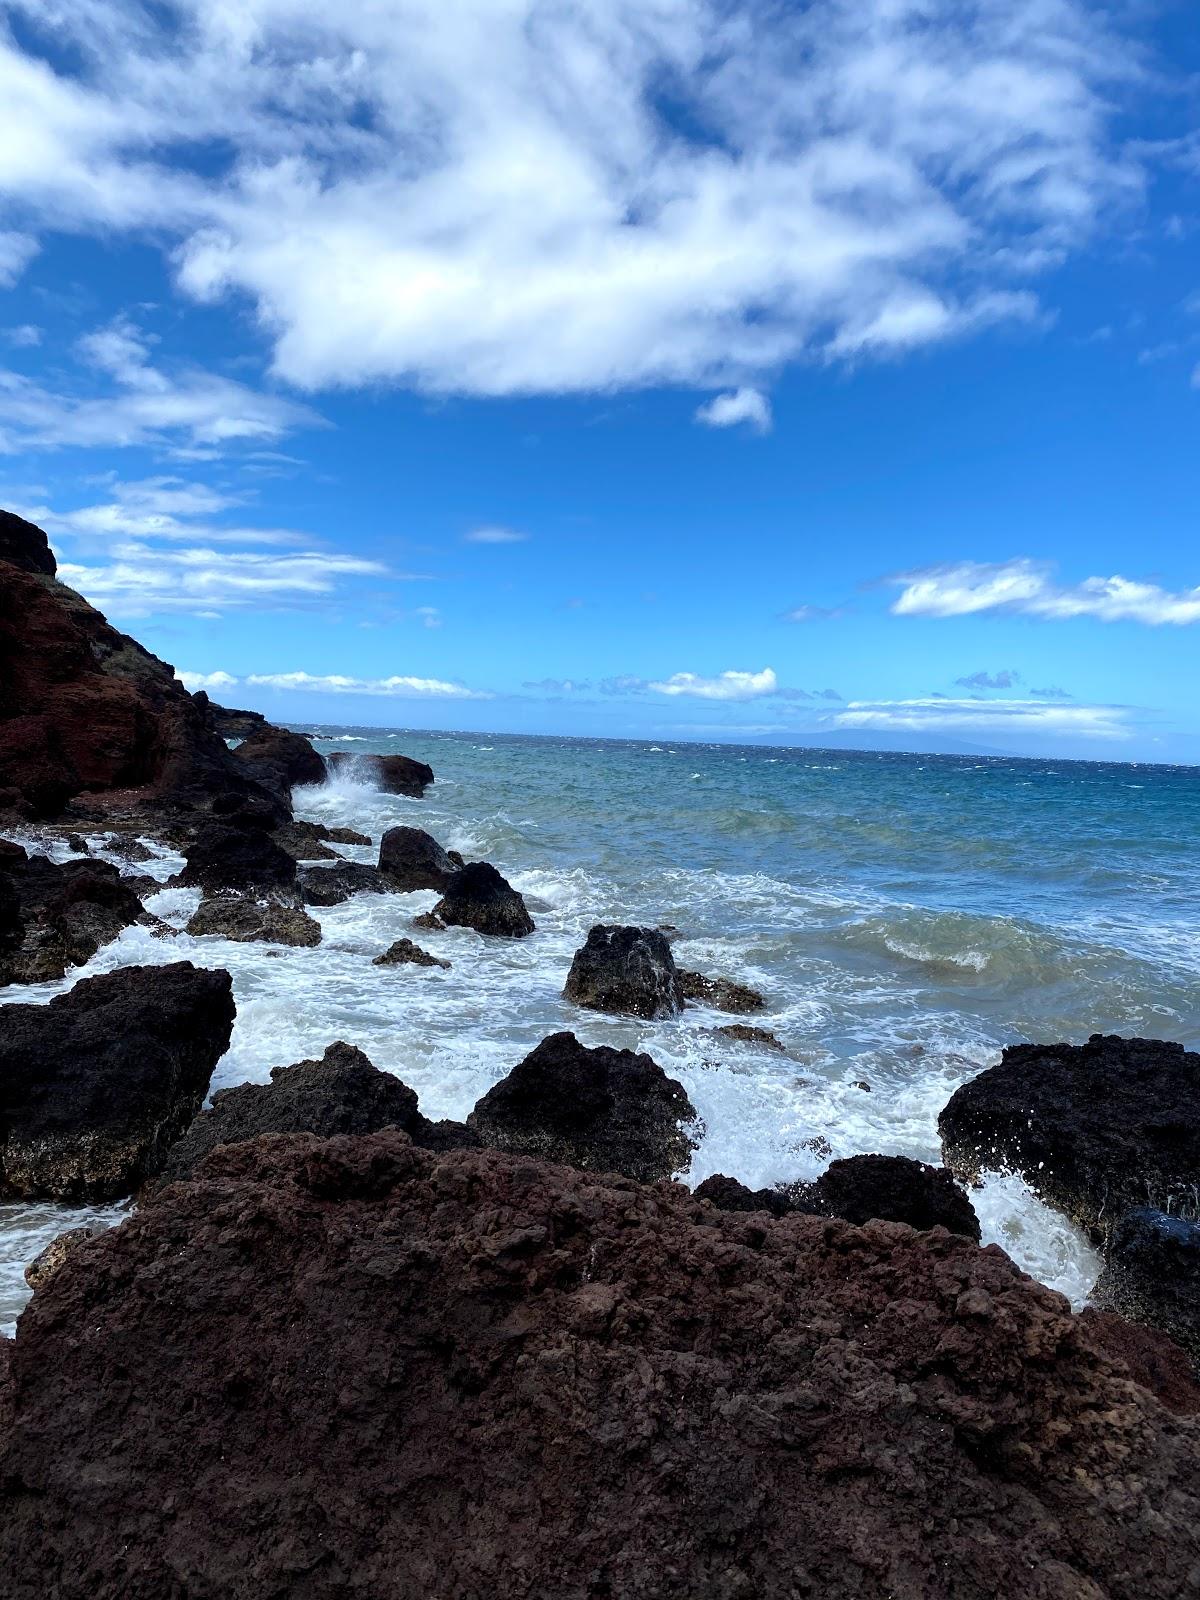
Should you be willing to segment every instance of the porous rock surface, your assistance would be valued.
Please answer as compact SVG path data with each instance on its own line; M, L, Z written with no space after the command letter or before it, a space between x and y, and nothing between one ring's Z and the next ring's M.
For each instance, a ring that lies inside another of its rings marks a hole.
M402 937L393 942L387 951L374 959L373 965L378 966L413 965L426 968L438 968L449 970L453 964L448 961L434 956L406 938Z
M415 827L399 826L387 830L381 838L378 862L379 869L393 878L397 888L404 891L431 890L443 891L457 868L456 864L438 842L428 833Z
M747 1014L765 1009L766 1001L759 991L724 977L713 978L688 970L679 970L678 975L681 995L685 1001L707 1004L715 1009L734 1014Z
M168 1148L195 1116L206 1094L214 1065L228 1047L235 1013L229 973L182 964L127 968L79 981L71 990L43 1005L23 1004L0 1007L0 1198L102 1202L122 1197L162 1168Z
M85 856L60 865L41 855L28 856L23 847L0 839L0 987L13 983L40 983L61 979L69 967L82 965L129 926L146 917L140 900L129 883L112 864Z
M432 913L444 926L465 926L489 937L523 938L536 930L522 897L489 862L468 863L456 870L448 881L441 899L433 908Z
M401 892L390 875L369 864L340 861L336 865L308 869L301 874L299 884L301 896L306 904L327 907L343 903L358 893L388 894Z
M258 942L281 944L294 947L314 947L321 942L322 931L319 923L299 907L237 895L226 895L203 900L188 922L186 932L193 936L215 936L239 943Z
M327 756L327 764L334 772L347 771L378 788L382 792L419 799L434 780L433 769L427 764L403 755L356 754L352 752L334 751Z
M1100 1241L1128 1210L1145 1205L1192 1219L1200 1217L1197 1177L1200 1172L1200 1054L1186 1052L1179 1043L1094 1034L1084 1046L1019 1044L1004 1051L1001 1062L958 1089L940 1115L939 1126L946 1165L969 1179L988 1167L1018 1171L1040 1197Z
M721 1215L671 1185L648 1187L489 1151L430 1154L395 1130L359 1138L268 1137L214 1151L188 1182L160 1188L126 1223L71 1255L32 1301L0 1366L0 1561L9 1600L254 1600L408 1600L651 1600L1177 1600L1193 1588L1200 1556L1200 1423L1167 1412L1054 1293L1023 1277L1001 1251L892 1224Z
M1097 1307L1108 1308L1133 1321L1161 1330L1188 1352L1200 1371L1200 1222L1170 1216L1144 1206L1127 1212L1117 1223L1107 1242L1104 1268L1091 1296Z
M683 994L668 940L660 930L633 926L600 924L590 930L585 944L576 952L565 985L564 998L584 1008L651 1019L676 1015L683 1005Z
M585 1048L570 1031L548 1036L518 1065L479 1100L466 1121L486 1146L542 1156L592 1170L619 1172L646 1182L665 1178L687 1165L701 1132L696 1112L681 1084L667 1075L649 1055L607 1047Z
M325 782L327 771L325 761L308 738L299 733L264 722L261 726L255 728L234 751L235 760L244 767L261 783L286 799L294 786L321 784Z
M229 819L218 819L203 826L185 851L185 866L175 880L180 885L200 887L208 896L229 891L294 891L297 872L297 861L260 826L249 825L240 815Z

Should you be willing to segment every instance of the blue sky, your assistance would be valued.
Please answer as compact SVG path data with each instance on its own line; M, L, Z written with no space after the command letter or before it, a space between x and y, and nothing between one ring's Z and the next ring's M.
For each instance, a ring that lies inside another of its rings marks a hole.
M0 2L0 97L9 108L0 155L0 501L48 528L67 580L213 696L288 720L1199 761L1200 41L1193 5L1032 0L820 0L806 8L752 1L352 0L226 0L141 6L130 0Z

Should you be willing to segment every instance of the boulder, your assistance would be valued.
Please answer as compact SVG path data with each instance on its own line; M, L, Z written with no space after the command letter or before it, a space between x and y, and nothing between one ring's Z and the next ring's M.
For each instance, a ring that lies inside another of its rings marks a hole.
M72 1253L92 1239L108 1231L102 1224L90 1224L61 1232L24 1269L24 1278L31 1290L36 1291L44 1287Z
M758 991L725 978L709 978L697 972L678 970L680 992L684 1000L702 1003L719 1010L735 1014L747 1014L765 1009L766 1001Z
M1186 1053L1181 1045L1146 1039L1093 1035L1085 1046L1024 1044L1005 1049L1002 1061L959 1089L941 1113L939 1124L945 1162L961 1176L972 1179L983 1169L1017 1170L1036 1193L1100 1242L1124 1212L1145 1205L1188 1218L1198 1217L1197 1175L1200 1171L1200 1054Z
M404 891L431 890L442 892L457 869L449 855L431 835L415 827L395 827L386 831L380 842L378 866L393 878L398 888Z
M720 1210L746 1213L763 1212L779 1217L801 1210L783 1187L767 1188L752 1190L738 1180L723 1174L713 1174L697 1185L693 1192L696 1199L709 1202Z
M112 864L86 856L58 865L43 856L28 857L20 846L7 846L0 855L0 984L53 982L63 977L68 968L86 963L100 948L116 939L125 928L147 917L132 886Z
M620 1172L644 1182L665 1178L686 1166L698 1144L702 1127L682 1085L667 1076L649 1055L608 1047L586 1048L568 1031L549 1036L478 1102L466 1120L485 1146L531 1154L593 1170Z
M785 1053L785 1047L773 1032L761 1027L745 1024L730 1024L717 1027L712 1030L715 1036L738 1042L758 1044L778 1052Z
M889 1224L720 1214L672 1186L649 1187L490 1151L427 1152L395 1130L323 1141L301 1133L215 1149L188 1180L159 1188L123 1225L71 1255L22 1314L0 1394L0 1565L10 1600L399 1596L758 1600L1178 1600L1193 1590L1200 1557L1200 1422L1169 1413L1061 1298L1020 1273L1001 1251Z
M316 827L303 821L294 820L272 830L272 836L277 844L298 862L327 861L337 862L345 859L325 841Z
M378 1069L360 1049L339 1041L329 1046L322 1057L272 1069L270 1084L244 1084L218 1092L171 1150L161 1180L165 1184L190 1178L203 1158L216 1147L256 1138L261 1134L308 1133L326 1137L336 1134L360 1135L397 1127L421 1144L428 1139L445 1148L456 1131L461 1145L471 1146L477 1142L462 1124L433 1124L419 1113L417 1095L396 1076Z
M433 769L426 764L402 755L356 754L352 752L332 751L327 758L328 767L335 772L346 772L385 793L420 798L434 780Z
M232 825L230 821L220 820L205 825L186 849L184 870L173 880L179 885L200 887L207 896L227 891L244 892L294 891L297 872L297 861L276 843L269 833L256 826Z
M204 1099L215 1064L228 1046L235 1012L229 973L197 968L186 962L167 966L125 968L84 980L47 1004L0 1006L0 1198L104 1202L126 1195L162 1167L168 1148L194 1117Z
M1162 1331L1188 1352L1200 1372L1200 1222L1169 1216L1152 1208L1140 1207L1127 1212L1114 1226L1108 1241L1104 1268L1091 1297L1096 1306L1109 1309L1130 1320Z
M193 698L206 703L211 723L220 736L227 740L244 740L269 724L264 714L253 711L227 708L212 702L204 691L199 691Z
M341 861L334 866L308 869L300 877L300 892L305 904L326 907L343 903L357 893L390 894L400 892L390 875L370 865Z
M293 786L324 784L327 774L325 761L305 735L265 722L248 735L234 752L236 761L246 768L257 781L287 799Z
M263 942L302 947L314 947L322 941L321 925L299 907L270 901L258 901L246 896L226 895L203 900L187 924L186 932L193 936L213 936L236 942Z
M400 938L393 943L386 952L374 959L373 964L377 966L386 966L408 964L429 968L451 969L451 962L434 956L423 950L412 941L406 938Z
M456 870L447 882L442 899L434 906L433 913L443 925L469 927L482 934L510 938L523 938L536 929L522 897L489 862L470 863Z
M564 990L565 998L582 1007L603 1012L625 1014L650 1019L676 1015L684 1003L679 978L668 941L659 930L631 926L597 925L590 930L585 944L575 954Z

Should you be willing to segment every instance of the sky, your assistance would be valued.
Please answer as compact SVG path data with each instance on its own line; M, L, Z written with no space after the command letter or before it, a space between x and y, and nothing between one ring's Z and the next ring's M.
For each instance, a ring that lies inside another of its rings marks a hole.
M340 0L0 0L0 503L47 528L66 581L214 698L295 722L1200 762L1200 35L1194 1L972 0Z

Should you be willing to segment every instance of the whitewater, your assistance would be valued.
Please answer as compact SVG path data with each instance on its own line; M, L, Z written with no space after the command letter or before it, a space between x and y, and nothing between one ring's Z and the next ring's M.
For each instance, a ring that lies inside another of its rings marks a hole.
M1080 1040L1100 1031L1200 1042L1200 773L1179 767L385 731L304 726L321 750L404 752L432 764L438 779L423 800L383 795L350 773L295 793L296 815L370 834L372 847L335 847L346 859L375 862L380 834L395 823L417 824L469 859L490 859L524 895L538 932L510 943L454 928L415 936L451 970L371 965L437 895L360 895L333 909L311 908L324 937L312 950L191 937L182 931L200 894L164 886L183 861L147 839L155 859L137 866L165 884L146 904L175 934L134 927L60 983L4 991L4 1003L44 1002L85 976L130 964L188 960L232 973L238 1014L230 1049L214 1073L214 1092L348 1040L416 1090L426 1116L459 1118L548 1033L568 1027L585 1043L642 1048L683 1084L706 1126L685 1183L722 1171L752 1186L816 1177L832 1159L870 1151L940 1161L936 1117L952 1093L1016 1041ZM777 1034L786 1052L715 1036L726 1015L693 1005L678 1019L648 1023L576 1010L560 994L572 954L596 921L673 926L678 964L757 987L769 1008L751 1019ZM1082 1305L1100 1266L1087 1241L1012 1175L990 1174L972 1196L987 1241L1001 1245L1023 1269ZM98 1208L19 1204L0 1207L0 1326L10 1331L28 1295L22 1269L59 1230L88 1221L118 1222L129 1204ZM31 850L44 842L14 833Z

